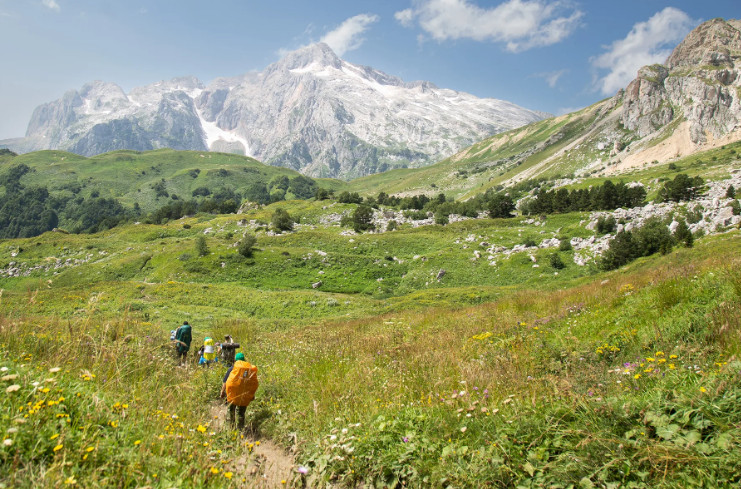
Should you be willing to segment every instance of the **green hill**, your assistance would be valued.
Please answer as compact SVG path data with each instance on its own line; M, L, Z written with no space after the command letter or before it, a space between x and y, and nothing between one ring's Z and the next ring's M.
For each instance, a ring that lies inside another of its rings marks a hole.
M22 177L21 183L26 186L45 186L53 193L71 194L87 197L94 193L103 198L115 198L128 207L137 202L144 211L153 211L175 197L181 199L192 199L194 189L206 188L214 192L221 188L228 188L245 196L254 184L268 185L275 178L284 176L291 179L301 175L293 170L265 165L251 158L233 154L206 152L180 151L163 149L145 152L117 151L88 158L61 151L41 151L19 155L0 155L0 171L16 165L27 165L32 171ZM340 188L343 184L337 180L314 180L322 187L330 189Z

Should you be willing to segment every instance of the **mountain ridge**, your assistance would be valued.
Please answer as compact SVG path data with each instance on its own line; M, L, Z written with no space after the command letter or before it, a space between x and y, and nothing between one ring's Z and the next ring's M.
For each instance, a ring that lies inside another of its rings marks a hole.
M87 156L119 149L147 150L165 147L187 150L236 152L255 157L272 165L292 168L308 175L348 179L392 168L424 166L452 154L483 137L541 119L548 114L521 108L509 102L495 99L480 99L469 94L440 88L429 82L419 81L408 82L370 67L357 65L342 60L325 44L319 43L291 52L259 73L251 73L229 78L218 78L206 86L195 77L182 77L135 88L127 95L116 83L96 81L86 84L78 91L69 91L60 99L40 106L34 111L25 137L0 142L19 153L42 149L63 149Z

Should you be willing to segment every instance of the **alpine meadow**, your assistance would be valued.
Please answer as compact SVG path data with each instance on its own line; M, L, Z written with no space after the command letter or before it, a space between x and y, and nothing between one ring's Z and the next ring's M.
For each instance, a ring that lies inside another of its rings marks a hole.
M325 42L303 47L262 71L203 85L195 79L178 79L131 91L97 81L37 109L25 137L0 143L0 488L304 488L721 488L741 485L741 21L716 18L696 25L663 62L642 67L633 81L613 96L576 111L556 116L396 77L341 60ZM260 379L253 402L247 401L244 428L233 424L225 356L205 356L228 335L240 344L234 369L243 354ZM173 330L185 322L193 329L182 365L174 350L187 342Z

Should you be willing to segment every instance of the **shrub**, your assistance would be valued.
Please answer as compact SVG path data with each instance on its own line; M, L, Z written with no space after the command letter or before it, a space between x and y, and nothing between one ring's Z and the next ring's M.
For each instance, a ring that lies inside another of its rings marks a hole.
M373 210L371 207L364 205L359 205L352 214L353 229L357 232L374 229L375 227L372 221L373 217Z
M560 256L558 253L554 253L549 256L549 262L551 266L555 269L559 270L565 268L565 265Z
M726 193L726 197L729 198L734 199L735 197L735 189L733 185L729 185L729 186Z
M288 212L281 208L275 210L271 219L271 223L275 231L279 233L284 231L288 231L293 229L294 221Z
M605 216L599 218L596 225L596 229L599 234L606 234L610 233L614 231L616 227L616 221L613 216L603 217Z
M512 213L515 209L515 205L510 196L502 194L495 194L489 202L487 207L490 218L507 218L512 217Z
M254 234L248 233L239 241L237 248L238 253L242 256L248 258L252 257L254 253L254 248L257 242L257 239Z
M670 253L674 240L665 223L657 217L646 219L643 225L635 233L635 237L637 246L638 256L648 256L657 252L664 254Z
M449 215L441 211L437 211L434 216L435 218L435 223L441 225L445 225L449 223Z
M524 246L529 247L536 247L537 245L537 243L531 238L527 238L523 243Z
M393 231L398 228L398 224L397 221L393 220L392 220L388 222L386 229L386 231Z
M559 251L568 251L572 250L572 246L570 240L571 239L565 238L560 240L559 247Z
M202 236L198 236L195 241L195 251L198 256L205 256L209 253L209 249L206 242L205 238Z
M688 248L693 246L694 238L689 228L684 220L680 220L677 227L674 232L674 237L676 241L684 244Z
M735 200L731 202L730 206L732 209L733 215L741 215L741 205L740 205L738 200Z

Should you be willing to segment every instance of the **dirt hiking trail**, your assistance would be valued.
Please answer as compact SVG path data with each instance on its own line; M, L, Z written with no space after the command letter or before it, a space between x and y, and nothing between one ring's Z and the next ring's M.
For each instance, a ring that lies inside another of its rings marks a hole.
M293 456L289 454L270 440L262 439L246 429L243 433L244 438L238 441L252 446L250 451L224 465L223 470L234 472L233 480L244 483L238 487L244 487L265 489L306 487L306 483L296 469ZM216 431L225 429L227 410L226 405L222 403L214 403L211 407L211 427Z

